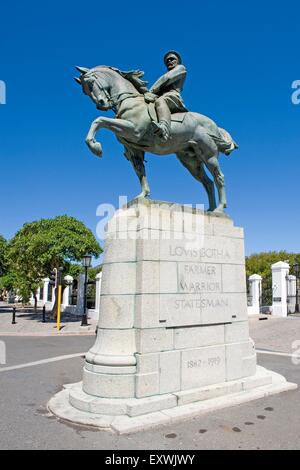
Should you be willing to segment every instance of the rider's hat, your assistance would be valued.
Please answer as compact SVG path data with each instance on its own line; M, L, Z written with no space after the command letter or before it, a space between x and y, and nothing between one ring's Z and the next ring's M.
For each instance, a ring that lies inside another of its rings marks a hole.
M180 65L182 62L181 56L180 55L177 51L171 50L172 51L168 51L164 56L164 62L166 65L166 61L168 57L168 56L172 55L170 54L175 55L178 59Z

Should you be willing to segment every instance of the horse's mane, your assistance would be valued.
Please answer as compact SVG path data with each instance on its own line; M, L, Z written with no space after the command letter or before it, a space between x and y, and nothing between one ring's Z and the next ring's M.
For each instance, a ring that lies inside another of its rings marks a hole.
M88 70L88 72L83 76L87 80L93 77L94 73L100 72L105 74L109 74L109 70L117 73L130 82L140 94L145 94L148 90L147 86L148 82L140 79L145 75L143 71L136 70L132 71L122 71L116 68L111 66L101 65Z
M137 70L133 71L122 71L114 67L107 66L107 69L108 68L118 73L124 78L126 79L134 85L138 92L143 94L147 92L148 90L147 86L148 82L140 79L144 76L144 72L142 71Z

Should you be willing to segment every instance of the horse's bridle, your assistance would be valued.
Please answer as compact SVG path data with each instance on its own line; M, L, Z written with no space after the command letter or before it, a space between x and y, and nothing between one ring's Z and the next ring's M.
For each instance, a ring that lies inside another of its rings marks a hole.
M137 93L123 92L122 93L111 96L108 92L98 81L94 75L92 75L94 83L96 83L97 86L100 90L105 96L109 104L111 110L112 108L115 113L117 113L119 107L122 102L129 98L133 98L141 96L143 96ZM119 98L123 95L128 95L121 99Z

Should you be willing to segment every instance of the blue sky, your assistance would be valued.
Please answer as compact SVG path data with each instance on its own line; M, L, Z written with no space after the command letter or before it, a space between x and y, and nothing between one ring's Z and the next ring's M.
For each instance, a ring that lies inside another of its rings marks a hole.
M112 134L104 130L97 135L103 146L104 154L102 161L93 156L85 145L84 139L91 122L100 113L73 80L75 64L90 67L101 64L112 65L125 70L140 68L145 71L145 77L151 84L165 71L161 56L171 48L181 52L188 74L183 95L188 108L209 116L231 133L241 148L229 158L221 155L220 160L226 179L228 198L228 212L237 225L245 228L247 254L265 250L286 250L299 252L300 105L291 104L292 82L300 78L299 51L299 2L239 1L154 1L146 3L139 1L35 1L2 2L0 9L0 77L7 85L7 105L0 105L1 207L0 232L9 239L25 222L66 213L82 220L95 232L97 223L96 208L101 203L117 204L119 195L127 195L129 200L139 192L139 185L131 166L123 156L123 149ZM147 171L154 199L190 203L207 203L205 191L181 166L174 156L160 157L147 155Z

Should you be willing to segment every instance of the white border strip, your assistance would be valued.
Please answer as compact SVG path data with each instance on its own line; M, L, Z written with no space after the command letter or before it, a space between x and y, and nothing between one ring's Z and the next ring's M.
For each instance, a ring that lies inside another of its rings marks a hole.
M284 353L283 352L269 351L261 350L257 349L256 352L259 354L273 355L287 357L292 357L296 359L300 359L300 355L296 354Z
M0 368L0 373L3 372L9 371L26 368L43 364L51 363L73 358L80 357L85 357L86 353L87 352L81 352L83 353L78 353L74 354L59 356L42 360L18 365L2 368Z
M81 353L77 353L68 355L59 356L38 361L22 364L17 365L3 368L0 368L0 373L3 372L21 369L40 365L45 364L52 363L60 361L74 358L79 357L85 357L86 351ZM255 351L259 354L271 355L287 357L292 357L300 360L300 355L294 354L285 353L273 351L267 351L258 349Z

